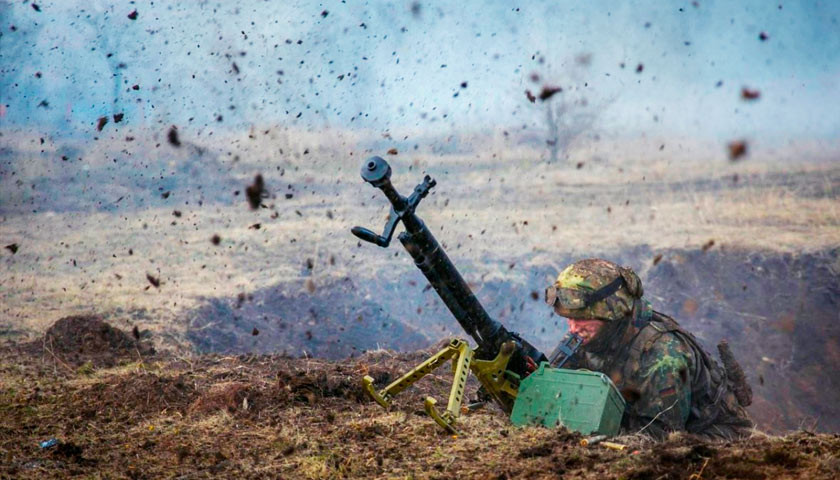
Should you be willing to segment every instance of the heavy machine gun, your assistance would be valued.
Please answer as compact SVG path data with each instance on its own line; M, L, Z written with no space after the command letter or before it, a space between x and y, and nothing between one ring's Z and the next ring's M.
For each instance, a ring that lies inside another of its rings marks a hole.
M446 411L438 412L433 398L427 397L425 401L426 410L439 425L452 432L461 409L466 381L470 371L475 374L487 395L491 398L509 415L513 409L520 381L550 359L530 343L489 316L431 232L415 212L421 200L426 197L436 183L428 174L407 199L399 194L390 181L392 171L388 163L380 157L374 156L363 163L360 173L364 181L381 190L392 205L383 233L379 235L365 228L355 226L351 232L360 239L384 248L389 245L399 221L403 223L405 231L399 234L398 238L460 325L476 341L477 347L474 351L465 340L455 339L445 348L380 391L375 391L372 377L366 376L363 381L364 388L373 399L386 408L394 396L451 358L455 377ZM579 336L560 346L552 356L571 355L580 342Z

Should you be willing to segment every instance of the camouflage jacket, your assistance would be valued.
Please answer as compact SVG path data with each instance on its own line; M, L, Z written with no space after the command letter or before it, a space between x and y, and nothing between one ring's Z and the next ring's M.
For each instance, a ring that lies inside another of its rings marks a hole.
M588 352L585 347L572 358L570 368L584 368L605 373L613 380L627 403L621 432L631 434L641 431L658 438L664 438L670 431L686 431L706 437L728 439L748 435L753 425L743 407L738 403L724 369L707 354L691 334L685 331L673 319L650 309L648 302L643 303L647 311L633 319L613 342L597 352Z

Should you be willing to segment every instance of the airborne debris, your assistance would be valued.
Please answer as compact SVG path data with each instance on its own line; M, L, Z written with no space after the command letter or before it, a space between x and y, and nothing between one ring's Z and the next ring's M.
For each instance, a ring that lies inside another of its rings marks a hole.
M738 140L729 143L728 145L729 157L731 161L736 161L747 153L748 146L745 140Z
M759 38L761 42L765 41L769 39L769 37L767 33L762 31L759 35Z
M97 131L101 131L108 122L108 117L104 116L98 119L97 127Z
M705 243L702 247L702 251L705 252L707 251L715 245L715 243L714 239L710 239L709 241Z
M582 53L575 56L575 62L579 65L586 67L590 66L592 62L592 53Z
M156 288L159 288L161 283L159 278L152 275L148 273L146 273L146 277L150 284Z
M124 116L124 113L118 113L113 115L113 119L114 123L119 123L123 120Z
M532 93L530 90L526 90L525 93L527 98L531 103L535 103L536 98Z
M236 309L240 309L245 302L247 297L246 296L245 292L240 292L237 296L235 307Z
M259 335L260 331L255 327L253 327L252 332L251 331L252 336L256 336Z
M659 264L663 257L663 254L657 254L653 259L653 265L655 266Z
M264 181L261 174L257 174L254 179L254 183L246 188L246 195L249 205L252 210L259 208L261 204L261 200L266 194Z
M179 139L178 131L177 127L173 125L168 131L167 136L168 141L172 146L176 147L180 147L181 143Z
M392 148L387 151L388 156L389 155L396 155L398 154L398 150L396 148Z
M136 9L135 9L126 16L131 20L136 20L138 17L138 13Z
M162 193L161 194L161 198L166 199L168 199L171 194L171 192L170 191L166 191Z
M140 333L138 327L135 325L132 329L132 334L136 341L140 339Z
M260 223L256 223L249 226L249 229L253 229L258 230L261 228L261 224Z
M546 101L556 94L563 91L561 87L556 86L544 85L541 92L538 98L542 101Z
M19 247L17 243L11 243L13 244L6 245L5 248L9 250L14 254L17 252Z
M741 94L741 98L744 100L756 100L760 98L760 91L756 89L752 89L747 87L742 87Z
M219 245L221 241L221 237L217 234L214 234L211 238L211 243L214 245Z
M644 65L641 63L639 63L636 68L635 71L637 73L642 73L644 69Z

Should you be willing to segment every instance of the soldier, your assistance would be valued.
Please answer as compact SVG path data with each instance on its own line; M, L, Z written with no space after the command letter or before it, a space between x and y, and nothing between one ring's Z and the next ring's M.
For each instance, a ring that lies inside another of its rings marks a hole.
M718 365L691 334L682 329L675 320L652 309L651 304L642 297L643 291L641 281L632 270L601 259L587 259L576 262L561 271L555 283L546 289L546 301L557 314L569 320L569 336L576 334L581 338L581 348L565 362L564 368L584 368L605 373L612 379L627 403L621 431L629 434L640 432L662 439L671 431L685 431L707 437L729 439L749 435L753 426L744 408L751 402L751 391L727 347L720 347L725 369ZM563 355L552 355L552 364L557 365Z

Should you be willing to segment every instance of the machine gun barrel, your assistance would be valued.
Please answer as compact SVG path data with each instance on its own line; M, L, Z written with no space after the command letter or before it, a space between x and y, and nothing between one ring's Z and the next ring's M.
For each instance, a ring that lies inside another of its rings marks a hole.
M509 364L509 369L524 378L537 363L547 360L545 355L516 334L507 330L501 323L491 318L473 293L434 236L421 219L414 212L421 199L425 197L436 182L427 175L422 183L417 186L411 196L406 198L399 194L390 182L391 169L387 162L379 156L370 158L363 164L361 174L364 180L382 191L393 206L383 234L378 235L362 227L354 227L351 232L361 239L384 247L388 247L398 221L402 221L406 230L399 235L399 239L418 267L444 302L461 326L478 343L477 355L481 358L491 358L497 354L501 345L510 340L514 340L517 346Z
M495 346L495 340L504 328L499 322L491 318L475 296L445 252L430 231L420 219L414 216L414 221L406 222L406 231L400 234L398 238L413 259L415 263L467 333L472 336L481 348L490 349Z

